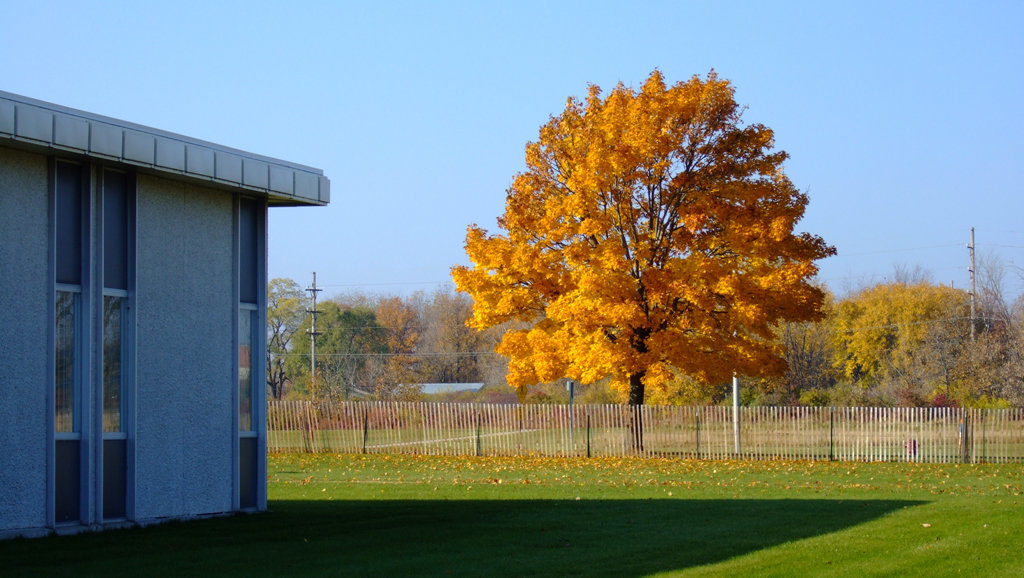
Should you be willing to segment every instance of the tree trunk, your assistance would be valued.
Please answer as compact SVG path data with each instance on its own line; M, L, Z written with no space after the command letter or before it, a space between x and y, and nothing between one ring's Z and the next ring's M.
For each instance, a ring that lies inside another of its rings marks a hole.
M629 429L632 442L632 448L635 452L640 453L644 451L643 440L643 422L641 408L644 402L645 390L643 379L645 372L641 371L630 375L630 384L628 402L631 411L631 415Z
M643 381L645 374L644 370L637 373L631 374L629 378L630 384L628 400L628 405L635 406L643 405L645 394L645 387Z

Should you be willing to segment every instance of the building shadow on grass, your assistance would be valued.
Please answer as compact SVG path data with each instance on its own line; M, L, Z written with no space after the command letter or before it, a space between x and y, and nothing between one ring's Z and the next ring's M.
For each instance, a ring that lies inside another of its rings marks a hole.
M290 525L305 539L321 545L333 562L314 571L348 570L355 574L416 575L522 576L526 575L639 576L711 564L777 545L840 531L924 502L891 500L706 500L661 499L657 500L368 501L352 502L277 501L271 504L278 523Z
M788 542L825 535L863 524L901 509L927 503L902 500L833 500L679 499L668 498L652 500L305 500L271 501L269 514L230 517L71 537L0 542L0 575L35 576L56 573L84 576L180 576L184 575L301 576L640 576L712 564Z

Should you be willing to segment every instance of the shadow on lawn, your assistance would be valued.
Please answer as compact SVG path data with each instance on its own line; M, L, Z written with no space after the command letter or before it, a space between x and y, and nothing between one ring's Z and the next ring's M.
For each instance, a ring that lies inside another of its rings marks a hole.
M840 531L923 502L892 500L668 500L454 500L272 501L270 515L239 516L74 537L0 543L0 562L11 575L37 575L54 571L80 575L230 575L321 576L326 575L383 576L436 575L499 576L543 575L548 576L639 576L715 563L780 544Z
M319 543L334 561L334 569L386 575L595 575L638 576L705 565L784 543L839 531L924 502L889 500L658 500L379 501L341 502L278 501L271 504L280 523L294 524L295 539ZM313 571L331 571L327 565Z

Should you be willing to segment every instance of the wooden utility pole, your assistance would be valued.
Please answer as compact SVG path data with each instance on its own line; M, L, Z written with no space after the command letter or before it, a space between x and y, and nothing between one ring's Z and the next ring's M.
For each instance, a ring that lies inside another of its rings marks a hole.
M318 311L316 306L317 300L317 294L323 289L318 289L316 283L316 272L313 272L313 279L312 286L305 290L311 293L312 297L312 308L306 310L311 316L311 328L306 332L310 335L311 341L311 379L315 379L316 373L315 351L316 339L321 333L316 331L316 323Z
M976 312L976 295L975 272L975 230L972 226L970 243L968 246L970 258L970 266L969 270L970 276L970 338L973 344L975 340Z

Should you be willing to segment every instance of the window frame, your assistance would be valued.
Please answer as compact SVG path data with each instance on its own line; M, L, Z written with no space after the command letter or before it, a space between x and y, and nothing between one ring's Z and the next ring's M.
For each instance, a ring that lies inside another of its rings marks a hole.
M135 322L134 318L137 198L135 173L100 163L62 157L50 157L48 164L49 226L48 238L50 261L48 268L50 321L47 337L49 374L47 393L47 526L54 528L123 522L134 519L135 460L134 455L135 419ZM59 293L72 294L74 303L72 431L57 431L57 307ZM119 432L105 432L104 350L105 302L110 297L121 299L119 363L120 405ZM122 180L123 205L118 226L123 228L124 287L105 288L104 226L108 225L104 205L106 174L117 172ZM67 222L61 214L61 185L67 181L62 173L75 166L80 204L77 279L61 261L61 251L68 238L59 231ZM104 516L104 494L106 487L104 446L113 440L125 457L116 464L124 477L118 481L124 501L123 516L109 517ZM71 516L57 505L70 494L63 493L77 482L77 515ZM75 471L75 479L63 475Z
M266 509L266 417L265 413L266 361L264 354L253 355L252 352L266 352L266 234L268 202L264 199L236 195L234 205L234 287L236 304L234 316L233 421L235 440L233 447L233 489L232 506L237 511L261 511ZM250 349L251 379L250 429L242 430L240 411L240 319L241 315L251 315L250 331L252 331ZM242 260L245 256L255 261L248 264L253 275L245 275ZM245 214L251 214L254 222L247 224L242 222ZM253 243L251 247L243 247L243 234ZM247 484L253 496L243 495L243 483ZM244 292L242 284L247 281L256 285ZM243 204L251 204L246 210Z

